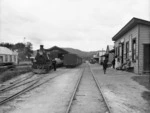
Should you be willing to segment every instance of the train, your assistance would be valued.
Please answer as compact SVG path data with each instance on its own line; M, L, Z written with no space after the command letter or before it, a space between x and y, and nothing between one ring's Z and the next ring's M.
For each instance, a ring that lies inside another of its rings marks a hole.
M40 49L36 51L38 52L37 53L36 55L32 62L32 68L33 72L39 74L43 74L48 73L48 71L52 69L56 66L57 67L65 66L66 67L75 67L81 64L82 62L82 58L75 54L70 53L66 54L63 55L63 59L57 58L55 58L53 54L51 53L53 52L48 52L44 50L43 45L40 45ZM52 64L54 64L53 61L55 61L55 66Z
M81 64L82 64L82 58L75 54L69 53L70 54L66 54L64 55L63 64L65 67L75 67Z
M32 68L33 72L39 74L43 74L48 73L49 70L52 69L53 65L52 64L52 59L48 53L48 52L45 51L42 44L41 46L40 44L40 48L41 49L37 50L37 53L34 60L33 61Z

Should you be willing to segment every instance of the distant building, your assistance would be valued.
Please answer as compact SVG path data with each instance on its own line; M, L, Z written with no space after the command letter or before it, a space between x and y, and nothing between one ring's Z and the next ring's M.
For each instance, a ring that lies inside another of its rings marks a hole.
M94 56L93 54L93 58L97 61L95 62L99 62L99 60L98 53L97 52Z
M51 55L49 56L53 59L58 58L62 60L64 59L64 54L68 54L69 52L57 46L54 46L48 49L44 49Z
M18 64L18 53L9 49L5 47L1 47L0 45L0 63L11 62L16 63L14 64Z
M114 54L114 46L112 45L107 45L105 56L106 57L108 58L108 64L110 64L111 65L115 55Z
M103 64L101 63L103 62L105 58L104 55L106 52L105 50L100 50L98 53L99 60L99 64Z
M122 65L126 63L128 62L126 61L131 61L130 66L133 67L133 71L138 74L140 74L150 72L150 21L148 21L136 18L133 18L111 39L114 41L115 41L115 55L117 56L118 62Z

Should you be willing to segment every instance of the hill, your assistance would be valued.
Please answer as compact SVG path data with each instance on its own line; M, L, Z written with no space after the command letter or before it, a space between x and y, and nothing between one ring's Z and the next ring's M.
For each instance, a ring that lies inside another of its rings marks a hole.
M96 54L97 51L93 51L87 52L76 49L70 48L62 48L65 50L71 53L77 54L79 56L83 58L87 58L86 59L90 58L95 54Z
M79 50L78 49L68 48L64 48L60 47L63 49L71 53L76 54L79 56L88 60L89 59L92 57L94 57L92 56L98 52L96 51L92 51L88 52ZM36 51L33 51L33 55L31 56L35 56L36 55Z

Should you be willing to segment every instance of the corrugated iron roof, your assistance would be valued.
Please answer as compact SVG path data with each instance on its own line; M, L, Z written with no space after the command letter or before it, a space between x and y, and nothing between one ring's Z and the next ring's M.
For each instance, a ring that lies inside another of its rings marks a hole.
M118 39L122 37L120 36L122 36L134 27L139 24L141 24L145 25L150 26L150 21L148 21L136 18L132 18L119 32L111 39L114 41L118 40Z
M46 49L44 50L49 51L58 50L60 52L65 54L69 53L69 52L59 47L55 46L51 47L53 48Z
M5 47L1 47L0 45L0 54L11 55L17 55L18 53L9 49Z

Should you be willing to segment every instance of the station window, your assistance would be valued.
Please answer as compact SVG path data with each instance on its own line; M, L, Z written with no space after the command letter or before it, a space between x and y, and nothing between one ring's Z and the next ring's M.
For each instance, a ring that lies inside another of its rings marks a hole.
M130 58L129 57L129 42L130 41L126 42L126 59Z
M0 62L3 62L3 56L0 56Z
M117 56L117 47L115 47L115 56Z
M16 62L16 56L14 54L14 62Z
M12 62L12 55L10 55L10 62Z
M134 61L135 63L136 59L136 39L135 37L132 41L132 61Z
M120 55L120 46L118 46L118 58Z
M5 62L8 62L8 55L5 55Z

